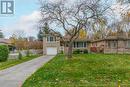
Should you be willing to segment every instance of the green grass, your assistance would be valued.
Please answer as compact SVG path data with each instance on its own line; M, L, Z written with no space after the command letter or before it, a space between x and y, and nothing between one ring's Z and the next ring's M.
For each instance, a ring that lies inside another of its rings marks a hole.
M5 62L0 62L0 70L2 70L13 66L19 64L33 59L39 57L39 55L32 55L28 57L24 57L20 60L16 59L18 60L15 59L9 60Z
M116 55L94 54L90 54L84 55L86 54L82 54L80 55L74 55L74 58L71 60L66 60L64 56L63 55L59 55L57 56L52 60L44 66L41 68L29 78L26 80L22 87L119 87L118 84L122 85L120 86L123 87L130 87L130 55Z

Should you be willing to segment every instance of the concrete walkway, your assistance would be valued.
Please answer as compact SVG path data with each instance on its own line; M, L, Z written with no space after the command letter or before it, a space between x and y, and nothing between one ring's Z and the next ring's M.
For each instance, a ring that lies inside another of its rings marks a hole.
M21 86L25 80L39 68L54 57L55 56L47 56L43 57L40 57L27 62L23 63L7 69L5 70L0 71L0 87L21 87Z

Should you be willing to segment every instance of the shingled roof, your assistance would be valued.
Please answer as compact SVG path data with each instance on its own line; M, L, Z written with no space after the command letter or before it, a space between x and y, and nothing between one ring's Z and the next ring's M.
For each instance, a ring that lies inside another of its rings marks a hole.
M86 37L82 38L79 37L75 40L73 40L78 42L79 41L85 41L90 42L91 40ZM63 37L65 41L69 41L70 37L69 35L66 35Z
M10 45L11 43L12 42L8 39L0 38L0 43L2 43Z
M130 37L117 36L109 36L109 37L102 39L91 41L94 42L98 42L108 40L106 41L113 40L130 40Z

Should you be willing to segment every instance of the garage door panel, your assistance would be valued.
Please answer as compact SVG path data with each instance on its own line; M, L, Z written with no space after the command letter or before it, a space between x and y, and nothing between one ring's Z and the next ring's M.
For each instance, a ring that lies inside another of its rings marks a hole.
M57 53L57 48L55 47L48 47L47 50L47 55L56 55Z

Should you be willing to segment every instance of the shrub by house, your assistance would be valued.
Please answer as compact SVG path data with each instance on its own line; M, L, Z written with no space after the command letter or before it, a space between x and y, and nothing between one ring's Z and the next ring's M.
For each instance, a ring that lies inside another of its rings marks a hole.
M8 59L9 51L8 46L4 45L0 45L0 62L5 61Z

